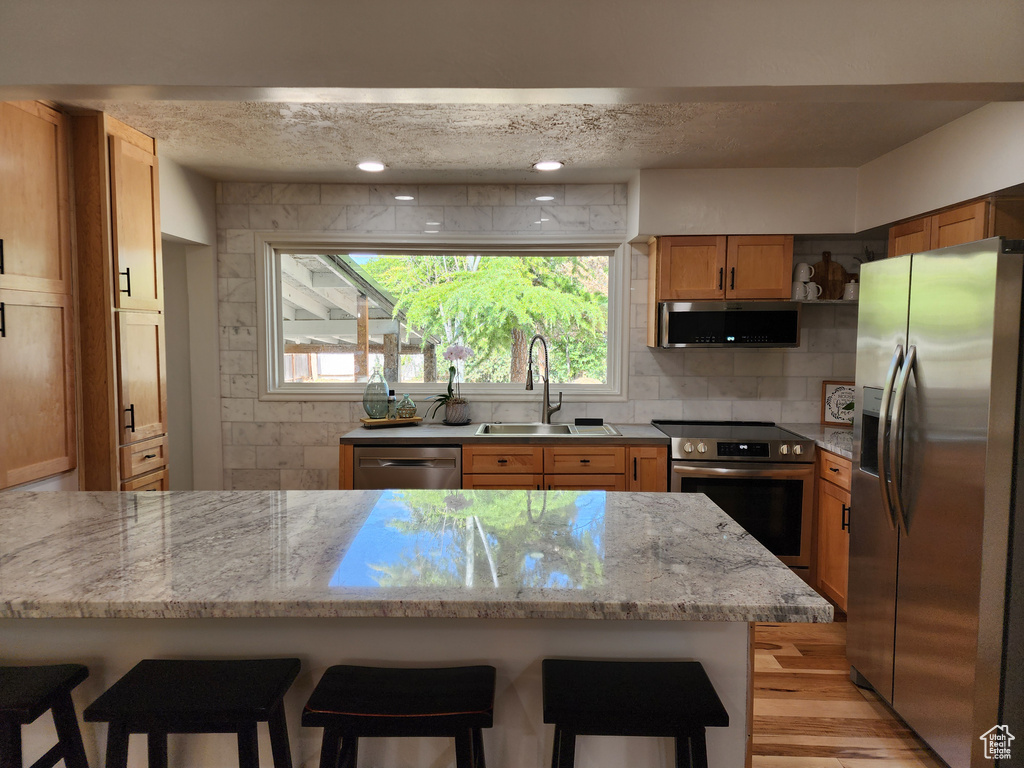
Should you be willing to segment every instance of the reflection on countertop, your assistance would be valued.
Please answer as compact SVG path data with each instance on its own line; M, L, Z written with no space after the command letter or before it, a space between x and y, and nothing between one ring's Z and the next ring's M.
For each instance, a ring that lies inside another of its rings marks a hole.
M831 607L705 497L692 494L453 490L445 491L281 491L126 493L0 493L0 617L397 617L637 619L719 621L831 621Z

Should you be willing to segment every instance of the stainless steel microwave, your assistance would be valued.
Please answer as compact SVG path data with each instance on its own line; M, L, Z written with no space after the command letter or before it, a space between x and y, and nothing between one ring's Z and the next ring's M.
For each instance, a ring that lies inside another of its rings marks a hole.
M658 346L663 348L682 347L756 348L799 347L800 303L784 301L695 301L691 302L661 302L658 309Z

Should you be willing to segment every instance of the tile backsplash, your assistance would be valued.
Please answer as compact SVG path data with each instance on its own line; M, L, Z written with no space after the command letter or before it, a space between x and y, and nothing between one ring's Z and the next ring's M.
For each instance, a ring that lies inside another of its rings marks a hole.
M515 237L547 232L609 235L625 239L626 185L392 185L221 183L217 187L218 280L224 485L225 489L336 489L338 482L338 436L358 426L362 402L260 401L257 396L256 353L256 298L254 232L277 229L295 232L420 233L426 221L439 221L442 231ZM646 348L647 252L642 244L631 249L627 402L566 402L554 419L564 421L581 416L599 416L610 422L643 423L655 418L750 419L791 422L817 422L823 379L853 379L856 341L856 305L804 304L800 347L781 350L663 350ZM794 260L815 263L825 249L849 271L855 271L866 249L884 255L885 242L802 237L797 240ZM538 402L475 401L471 403L473 420L537 420ZM555 198L540 205L533 199L543 193ZM413 194L414 202L395 201L398 194Z

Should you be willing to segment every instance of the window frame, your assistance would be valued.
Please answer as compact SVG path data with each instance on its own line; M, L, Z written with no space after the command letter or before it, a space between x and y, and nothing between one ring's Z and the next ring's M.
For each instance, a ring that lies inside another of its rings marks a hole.
M542 238L477 236L470 238L447 237L442 242L410 237L289 233L272 231L255 233L258 399L262 401L360 401L366 384L291 382L283 381L283 341L280 253L343 250L379 251L390 247L400 251L478 251L486 253L517 252L575 255L605 251L609 257L608 284L608 358L607 383L600 385L553 383L568 401L625 401L626 366L628 358L630 271L628 243L610 241L607 236L549 236ZM538 393L525 391L523 384L462 383L462 393L470 399L485 400L533 401ZM442 393L445 385L441 382L423 383L400 383L400 388L418 402L429 395Z

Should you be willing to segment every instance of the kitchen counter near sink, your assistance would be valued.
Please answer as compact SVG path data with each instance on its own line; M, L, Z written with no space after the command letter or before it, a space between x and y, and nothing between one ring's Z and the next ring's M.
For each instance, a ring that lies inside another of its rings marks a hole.
M574 445L584 442L591 442L603 445L668 445L669 440L666 435L649 424L613 424L621 435L575 435L555 434L533 435L478 435L479 423L456 426L449 426L436 422L432 423L422 422L416 426L368 429L359 427L341 436L340 443L354 445L427 445L450 444L495 444L506 443L546 445ZM502 422L487 422L498 424Z
M600 492L324 491L318 492L0 493L0 643L6 663L87 662L92 674L75 692L77 705L85 705L141 658L298 656L304 670L287 698L295 765L316 765L320 733L297 727L301 706L324 668L335 663L433 664L490 663L499 669L495 727L483 735L493 764L538 768L550 761L551 729L543 727L540 706L540 662L547 657L701 660L730 714L731 726L707 732L712 768L743 765L751 700L751 621L831 621L832 608L703 496L683 494L607 494ZM580 758L595 768L657 762L670 745L666 740L581 739ZM367 746L367 760L398 766L446 764L444 743L393 739ZM200 768L234 764L234 740L192 742L187 763ZM101 729L85 723L84 733L91 764L99 764ZM49 734L28 733L27 750L41 746Z

